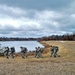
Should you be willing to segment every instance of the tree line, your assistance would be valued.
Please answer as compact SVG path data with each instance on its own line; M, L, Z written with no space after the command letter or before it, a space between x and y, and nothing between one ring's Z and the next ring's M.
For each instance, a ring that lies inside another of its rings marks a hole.
M39 38L39 41L46 41L53 40L57 40L70 41L75 41L75 33L73 34L69 34L61 35L57 35L45 36L41 38Z
M70 34L60 35L56 35L46 36L38 38L25 38L13 37L0 37L0 41L45 41L54 40L58 40L71 41L75 41L75 32L74 34Z

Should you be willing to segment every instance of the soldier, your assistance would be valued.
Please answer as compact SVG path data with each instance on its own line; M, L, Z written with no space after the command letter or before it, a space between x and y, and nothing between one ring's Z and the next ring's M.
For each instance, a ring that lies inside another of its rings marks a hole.
M23 47L19 47L21 48L21 54L22 58L26 58L27 56L26 57L27 49L28 48Z
M36 58L41 58L42 56L43 49L39 47L37 48L36 49Z
M59 49L57 46L51 46L51 58L53 54L54 58L57 56L59 57L61 56L56 53L60 50Z
M11 57L14 58L15 48L13 47L10 48L11 52Z
M44 49L39 47L39 51L38 54L41 59L42 57L42 53Z
M38 58L39 56L39 51L40 47L37 48L36 46L36 56L34 57Z
M9 59L8 55L9 57L9 47L5 47L4 50L5 48L4 54L7 59Z

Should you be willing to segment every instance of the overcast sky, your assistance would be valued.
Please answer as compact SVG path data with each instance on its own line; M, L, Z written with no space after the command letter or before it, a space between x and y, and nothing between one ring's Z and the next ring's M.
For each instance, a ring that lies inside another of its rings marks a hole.
M75 33L75 0L0 0L0 37L40 37L44 36L57 35L57 34L60 35L71 33Z

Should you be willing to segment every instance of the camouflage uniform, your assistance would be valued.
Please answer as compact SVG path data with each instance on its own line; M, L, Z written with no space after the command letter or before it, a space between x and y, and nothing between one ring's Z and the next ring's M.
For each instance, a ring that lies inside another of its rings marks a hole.
M57 46L52 46L51 51L51 58L53 54L54 59L56 56L59 56L57 53L59 49Z
M11 57L14 58L15 48L13 47L10 48L11 52Z
M4 54L6 58L10 58L8 57L9 55L9 47L5 47L5 49Z
M26 57L27 49L28 48L23 47L19 47L21 48L21 54L22 58L26 58L27 56Z
M38 49L39 48L35 47L36 51L34 52L36 53L35 57L38 57Z
M39 56L39 52L40 48L39 47L37 48L36 46L36 56L34 57L38 58Z
M39 47L36 49L36 58L41 58L42 56L43 49Z

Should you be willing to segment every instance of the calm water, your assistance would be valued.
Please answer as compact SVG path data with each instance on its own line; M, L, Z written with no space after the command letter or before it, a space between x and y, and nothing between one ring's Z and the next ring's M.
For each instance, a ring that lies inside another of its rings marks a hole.
M10 47L14 46L16 51L16 52L20 52L21 50L20 51L20 46L27 47L28 51L32 51L36 49L34 48L40 46L41 47L45 47L43 45L36 41L2 41L4 42L0 42L1 46L1 47L6 46Z

